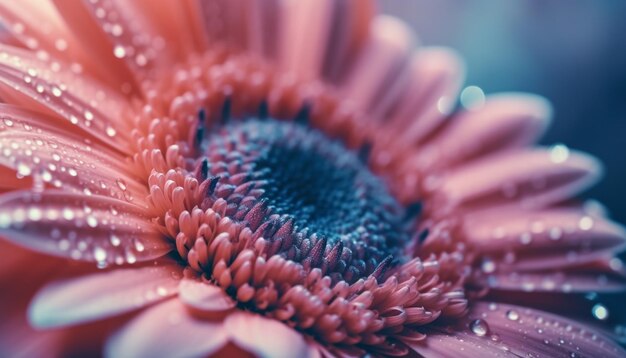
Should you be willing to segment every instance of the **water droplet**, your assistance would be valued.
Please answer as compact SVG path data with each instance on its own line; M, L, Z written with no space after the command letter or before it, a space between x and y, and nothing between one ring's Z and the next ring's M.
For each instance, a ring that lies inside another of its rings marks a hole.
M588 216L585 216L581 218L578 224L579 228L584 231L586 231L590 230L593 226L594 223L592 218Z
M90 216L87 217L86 221L89 227L94 228L98 226L98 221L95 217L90 215Z
M8 127L12 127L14 123L11 119L7 118L4 119L4 124Z
M601 320L605 320L609 317L609 312L607 308L603 305L599 303L592 307L592 313L595 318Z
M127 251L126 254L126 260L129 264L133 264L137 261L136 257L131 251Z
M527 232L520 235L520 241L523 245L527 245L531 243L532 239L532 235L529 233Z
M34 221L38 221L42 219L43 215L43 214L42 210L37 207L32 207L28 209L28 211L27 215L30 220Z
M117 236L113 234L111 234L110 239L111 244L116 247L120 245L121 243L121 239Z
M139 252L143 252L145 250L145 246L138 240L135 240L134 245L135 243L135 249Z
M74 219L74 213L72 209L67 207L63 209L62 214L63 218L69 221Z
M119 188L124 191L128 190L127 189L127 186L124 180L120 178L118 178L117 180L116 178L116 183Z
M496 266L495 262L492 260L488 258L485 258L482 262L481 266L481 270L485 273L491 273L495 272Z
M105 131L108 136L110 137L114 137L116 135L116 131L113 127L109 126L108 126Z
M121 59L125 57L126 56L126 52L125 48L121 45L116 45L113 50L114 54L115 57Z
M485 95L483 91L480 87L476 86L468 86L461 92L460 99L462 106L469 110L476 110L480 108L484 105L485 101Z
M557 164L565 162L568 158L570 153L568 147L562 144L555 144L550 150L550 159L552 162Z
M105 250L104 249L100 247L96 247L94 250L94 259L99 262L102 262L106 260L107 256L107 254Z
M519 314L514 310L509 310L506 312L506 316L509 320L516 321L519 319Z
M31 174L31 167L23 163L19 163L17 166L17 176L18 178L22 178L27 176Z
M554 227L549 230L549 238L553 240L557 240L561 239L563 234L562 229L557 227Z
M84 114L84 118L88 121L92 121L94 118L94 116L92 112L88 110L85 110Z
M54 96L56 97L60 97L62 94L62 92L60 88L56 87L52 87L51 91Z
M11 218L9 214L5 212L1 212L3 213L0 213L0 228L7 228L10 226L11 222Z
M68 174L73 177L76 177L78 174L76 170L77 169L71 168L68 169Z
M489 328L487 322L482 319L474 319L470 324L470 328L472 332L476 335L480 337L487 335Z

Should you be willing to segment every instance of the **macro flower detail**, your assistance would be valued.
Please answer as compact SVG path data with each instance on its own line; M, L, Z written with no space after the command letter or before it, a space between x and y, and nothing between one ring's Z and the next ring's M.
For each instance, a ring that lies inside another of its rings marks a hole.
M597 181L602 168L596 159L560 144L547 148L531 147L547 127L552 110L546 100L530 94L493 94L461 109L455 104L463 82L463 63L452 50L417 46L409 29L397 19L378 14L370 1L221 1L165 0L160 2L107 0L34 2L0 2L3 29L0 50L0 210L2 313L0 352L12 355L203 356L219 355L292 356L619 356L626 354L606 321L612 312L597 295L622 295L625 287L623 264L616 255L625 248L624 228L606 218L598 205L577 203L570 199ZM571 300L566 310L559 306L562 300Z

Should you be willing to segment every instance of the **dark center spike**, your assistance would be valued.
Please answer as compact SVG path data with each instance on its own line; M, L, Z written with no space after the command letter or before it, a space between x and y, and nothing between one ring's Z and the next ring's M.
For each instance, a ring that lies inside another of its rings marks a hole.
M300 109L297 113L294 118L294 121L299 124L306 126L309 122L311 109L311 104L307 102L304 102L304 103Z
M362 163L367 164L373 147L372 143L368 141L365 141L360 147L358 152L358 156Z
M267 119L269 115L269 106L267 101L265 100L263 100L259 105L258 113L258 117L261 119Z
M407 224L413 221L420 215L423 209L423 204L419 201L418 201L408 205L405 210L404 220Z
M221 124L225 124L228 123L231 118L232 103L232 99L230 95L226 95L222 106L220 122Z

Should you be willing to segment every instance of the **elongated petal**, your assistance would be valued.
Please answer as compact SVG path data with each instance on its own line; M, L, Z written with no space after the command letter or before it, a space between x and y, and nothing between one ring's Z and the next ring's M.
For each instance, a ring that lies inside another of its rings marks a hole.
M478 207L488 205L513 205L527 207L538 207L568 199L597 181L601 175L601 165L594 157L581 153L574 153L559 146L551 150L538 149L509 152L493 157L471 163L455 170L432 185L436 188L435 205L441 208L458 207Z
M313 353L303 338L302 335L291 328L280 322L247 312L238 312L228 316L225 322L225 327L229 333L232 341L240 347L261 357L303 357L312 356Z
M138 177L129 174L132 166L128 164L125 157L105 146L81 138L70 133L64 133L59 129L45 124L47 119L45 115L25 110L12 106L0 104L0 109L3 113L3 119L0 123L0 163L16 171L19 178L32 177L31 181L38 185L48 185L80 193L109 196L123 200L131 200L143 205L147 192L145 185L140 184Z
M610 339L586 326L559 316L532 309L503 304L490 304L478 301L472 308L469 314L452 327L441 329L433 328L428 334L428 339L421 343L411 345L414 350L427 357L463 357L488 356L508 356L512 354L518 356L589 356L622 357L626 352Z
M425 47L418 50L411 59L410 86L406 91L403 99L399 104L391 123L405 129L400 133L400 137L404 142L415 143L421 142L430 135L433 130L441 125L454 108L458 94L465 77L465 65L457 53L447 48L431 47Z
M67 326L105 318L117 315L149 305L164 299L177 293L179 281L182 276L182 267L175 263L164 263L157 266L151 266L129 269L118 269L104 273L98 273L67 280L54 282L44 287L37 295L31 305L29 312L30 323L41 328Z
M126 202L101 196L88 196L72 194L53 190L40 192L17 191L0 196L0 234L15 243L48 254L80 260L97 262L101 265L131 263L158 258L169 252L173 248L152 225L143 208Z
M10 102L28 108L32 108L54 114L67 130L79 133L83 131L90 134L106 143L115 143L119 150L128 151L127 136L123 113L128 107L127 101L103 85L99 85L85 76L80 76L74 73L64 64L57 63L58 71L52 71L50 63L37 59L33 54L23 50L0 45L0 49L10 56L0 57L0 84L2 84L2 96L8 98Z
M212 322L195 319L187 313L184 305L176 298L148 309L139 315L112 336L106 344L105 357L185 357L210 356L224 346L228 340L228 335L221 322Z
M444 167L448 167L461 163L466 163L473 159L482 155L493 154L500 150L528 145L535 141L546 129L551 115L551 107L545 99L537 96L526 94L500 94L487 97L485 104L477 110L469 110L461 113L454 118L449 126L426 146L420 149L419 153L424 153L417 160L423 162L424 171Z
M626 291L626 284L624 279L619 279L610 276L592 273L560 272L556 273L544 272L538 273L502 273L491 276L488 282L492 290L506 291L511 292L521 291L528 292L547 292L580 293L596 292L599 293L617 293Z
M480 252L487 256L495 254L505 255L509 253L515 253L516 259L503 266L511 271L528 270L556 269L593 261L624 249L626 245L626 232L622 227L603 218L590 215L581 210L567 208L532 211L510 210L490 210L480 214L468 215L464 220L462 234L466 241Z
M356 61L342 89L346 96L360 108L366 111L372 110L378 103L378 99L387 91L389 86L397 80L399 75L408 63L414 43L411 31L406 25L395 19L384 16L378 16L371 25L371 37Z

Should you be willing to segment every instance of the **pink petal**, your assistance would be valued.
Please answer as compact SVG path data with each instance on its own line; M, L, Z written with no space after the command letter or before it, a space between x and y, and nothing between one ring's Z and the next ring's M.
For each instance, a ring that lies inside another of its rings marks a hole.
M152 225L146 209L123 201L95 195L87 196L50 190L42 192L16 191L0 196L0 234L18 245L53 255L87 261L96 261L100 265L131 263L149 260L163 256L172 249L172 245Z
M260 55L269 59L275 60L277 55L278 45L276 40L279 26L278 20L280 16L279 6L280 0L250 0L247 9L248 13L247 20L247 46L250 51ZM209 24L209 17L207 16L205 21ZM206 2L200 3L205 4Z
M433 355L440 356L469 357L495 354L501 356L546 356L550 357L563 356L585 357L589 356L620 357L626 353L621 347L599 332L595 332L592 328L559 316L532 309L498 303L492 304L477 302L466 317L448 330L433 328L423 345L414 344L413 348L421 354L428 356Z
M0 45L1 50L10 56L0 58L0 84L3 84L1 94L12 102L26 108L36 109L59 117L58 122L63 124L67 131L82 132L87 132L106 143L115 143L114 147L123 151L128 151L128 129L123 112L128 109L128 102L113 91L102 85L97 83L84 74L79 75L71 71L66 64L57 62L58 71L52 71L51 64L36 58L33 53L19 49Z
M377 16L371 26L371 37L356 61L342 89L343 93L360 108L367 112L378 104L378 100L387 90L390 84L394 82L407 64L410 57L410 52L414 45L411 30L403 23L393 18L384 16Z
M247 37L248 33L246 30L248 17L246 12L249 11L248 5L251 2L247 0L209 0L199 2L199 6L204 29L211 43L220 42L225 42L228 46L240 49L245 48L248 41Z
M105 355L109 357L184 357L209 356L216 352L228 342L228 335L221 322L212 322L194 319L187 313L184 305L176 298L148 309L140 314L111 337L106 344Z
M108 26L110 33L104 31L100 23L95 19L99 18L94 14L96 7L95 3L78 0L53 0L58 12L63 18L79 42L85 53L89 54L91 62L99 63L109 70L107 72L118 86L116 90L126 89L127 93L137 93L139 86L136 75L131 70L134 66L129 66L129 59L134 60L135 56L125 56L121 58L115 57L114 48L117 43L113 42L112 37L114 32L111 26ZM120 20L119 24L124 38L120 45L128 45L127 41L132 35L125 17ZM109 2L106 7L105 13L115 7ZM141 27L130 26L136 30ZM101 19L107 19L104 15ZM127 16L132 14L122 14Z
M103 72L108 72L108 69L104 68L97 63L89 62L87 57L74 35L69 30L51 2L43 2L35 0L24 0L22 1L5 1L0 4L0 17L5 26L3 30L10 31L16 43L8 41L3 38L0 42L4 44L26 48L33 51L39 51L41 58L48 57L61 60L67 63L71 62L80 63L84 71L98 76L102 80L107 83L112 83L111 79L115 75L102 76Z
M228 316L225 322L225 327L228 332L232 341L240 347L261 357L304 357L313 356L314 352L308 345L301 334L278 321L264 317L260 315L241 311L239 311Z
M625 280L610 276L591 273L559 272L555 273L549 272L545 273L504 273L492 275L488 281L491 290L513 292L517 291L532 292L547 292L578 293L596 292L599 293L617 293L626 291L626 285Z
M331 34L325 56L323 76L333 83L340 83L354 61L367 41L373 16L375 16L375 2L371 0L350 0L336 1L339 5L339 9L335 12L332 21L332 25Z
M409 78L409 86L406 90L404 98L399 104L392 120L392 124L404 129L400 135L400 139L409 143L415 143L423 141L434 129L440 126L454 108L456 100L465 76L465 67L463 61L457 53L447 48L427 47L418 50L412 60Z
M141 308L177 294L179 281L182 276L182 267L175 262L163 262L156 266L151 265L145 267L126 269L118 269L104 273L97 273L60 281L56 281L44 287L36 296L30 307L29 314L29 320L35 327L44 328L68 326L114 316Z
M425 184L428 190L435 190L433 206L445 210L455 207L475 207L500 205L504 204L527 207L540 207L570 198L596 182L601 174L601 164L594 158L583 153L571 152L561 147L556 147L551 150L537 149L508 152L473 162L452 171L444 177Z
M68 133L62 133L59 129L45 124L47 116L5 104L0 104L0 109L4 117L0 124L0 149L3 154L0 158L0 163L15 170L19 178L30 176L37 185L59 187L73 192L109 196L122 200L131 200L141 205L145 204L144 198L148 195L145 184L140 183L140 177L128 176L132 171L125 157L108 148Z
M299 78L307 81L317 78L322 70L323 62L325 58L328 43L331 38L331 23L335 14L341 7L340 2L333 0L302 0L295 2L285 2L282 8L281 16L282 20L279 43L280 43L278 63L282 70L295 75Z
M486 102L481 108L474 110L468 110L457 115L441 134L436 137L427 145L420 149L421 157L415 160L423 162L425 167L424 171L431 170L435 167L448 167L461 163L466 163L475 158L480 156L494 153L500 150L529 145L534 141L546 130L551 114L551 107L545 99L534 95L524 94L500 94L487 97Z
M190 308L195 314L203 317L207 317L206 313L213 314L228 311L234 308L236 304L222 289L210 283L188 279L183 279L180 284L180 300Z
M589 215L582 210L568 209L551 209L536 211L506 210L491 210L477 214L469 215L463 220L462 237L479 252L486 256L511 252L516 253L516 260L510 264L510 271L529 270L538 270L570 266L574 263L589 262L605 257L607 253L618 252L626 247L626 232L622 227L603 218Z

